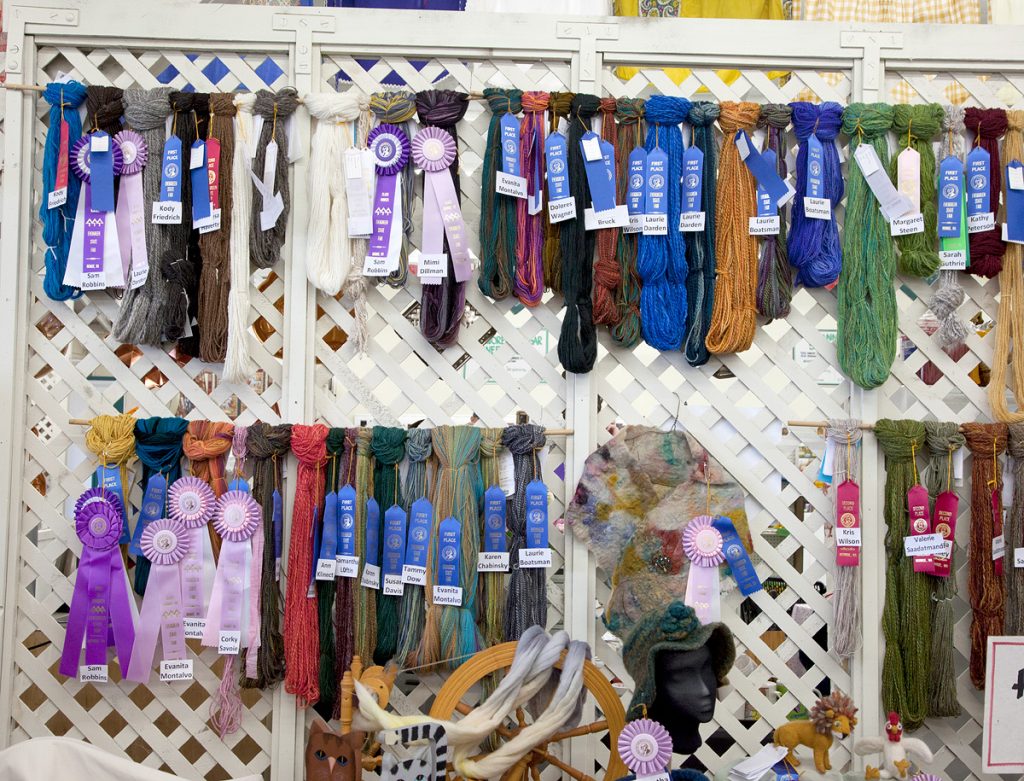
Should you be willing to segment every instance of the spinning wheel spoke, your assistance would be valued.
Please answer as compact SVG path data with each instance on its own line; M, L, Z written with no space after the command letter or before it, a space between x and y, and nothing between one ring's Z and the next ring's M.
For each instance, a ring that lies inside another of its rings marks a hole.
M551 753L541 748L536 748L531 752L534 756L542 758L550 764L559 769L565 774L576 781L596 781L592 777L576 769Z
M603 719L585 725L581 725L575 728L555 733L549 740L552 742L558 742L566 739L603 732L609 730L609 725L607 719Z
M521 728L526 726L525 711L520 707L516 707L516 718L520 727Z

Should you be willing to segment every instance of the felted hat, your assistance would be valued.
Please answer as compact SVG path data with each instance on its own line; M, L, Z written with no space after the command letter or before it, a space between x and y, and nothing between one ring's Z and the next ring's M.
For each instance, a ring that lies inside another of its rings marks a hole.
M623 644L623 662L634 681L634 692L627 714L628 718L638 717L637 710L653 705L656 693L655 662L657 654L662 651L688 651L708 646L712 666L719 686L727 683L727 675L736 658L735 642L731 630L723 623L701 624L693 609L680 601L673 601L664 610L650 612L635 624Z
M624 641L639 622L646 621L649 614L662 615L670 602L683 600L690 563L683 550L682 535L691 518L702 515L724 516L731 520L748 552L753 552L741 488L693 437L682 431L666 431L644 426L628 426L587 458L573 501L565 511L566 523L594 554L599 567L611 575L612 592L605 606L604 622L609 629ZM721 585L724 593L736 587L727 564L721 567Z

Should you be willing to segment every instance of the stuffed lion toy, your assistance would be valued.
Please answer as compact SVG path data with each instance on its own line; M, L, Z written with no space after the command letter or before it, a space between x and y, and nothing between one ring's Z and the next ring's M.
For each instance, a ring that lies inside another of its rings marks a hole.
M839 691L829 696L820 698L811 709L809 720L791 721L775 730L773 741L775 745L787 748L788 752L785 761L797 767L800 763L795 754L795 746L802 745L812 749L816 770L822 774L831 769L829 751L836 735L841 739L851 734L857 722L855 715L857 711L850 698Z

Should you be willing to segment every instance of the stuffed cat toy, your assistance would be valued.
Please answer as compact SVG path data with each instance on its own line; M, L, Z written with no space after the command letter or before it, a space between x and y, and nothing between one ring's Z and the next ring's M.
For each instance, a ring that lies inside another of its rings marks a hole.
M341 736L334 732L318 718L312 723L305 753L305 781L361 781L362 761L361 749L365 739L365 733L355 731Z

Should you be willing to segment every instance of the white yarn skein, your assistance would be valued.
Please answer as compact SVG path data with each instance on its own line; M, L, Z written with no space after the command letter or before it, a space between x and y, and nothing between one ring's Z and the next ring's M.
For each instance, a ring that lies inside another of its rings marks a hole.
M368 340L368 326L367 283L362 274L366 255L368 250L368 240L364 238L351 239L351 258L350 271L344 286L344 293L352 302L355 325L352 335L357 353L365 353ZM369 107L369 96L359 94L359 119L357 129L358 140L357 145L361 148L366 148L366 140L373 124L372 117Z
M253 118L254 93L241 93L233 99L237 110L234 120L235 142L231 170L232 192L230 250L230 290L228 304L228 341L224 365L223 379L228 382L245 383L254 370L248 347L248 321L250 306L250 275L249 242L252 196L252 184L249 173L251 165L251 149L255 141Z
M348 210L344 154L353 144L353 122L359 118L360 103L358 97L349 93L309 93L302 99L311 116L318 120L312 139L309 167L309 212L306 266L308 279L313 286L332 296L340 291L348 277L352 263L352 253L347 224Z

